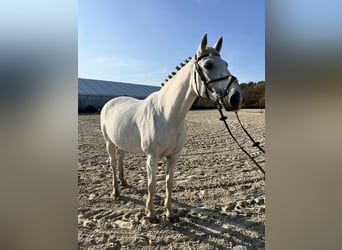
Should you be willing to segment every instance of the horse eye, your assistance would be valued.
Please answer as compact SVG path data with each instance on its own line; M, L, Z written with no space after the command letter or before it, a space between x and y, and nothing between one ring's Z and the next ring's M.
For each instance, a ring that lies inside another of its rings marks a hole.
M209 70L213 68L213 64L210 62L206 62L204 65L205 68Z

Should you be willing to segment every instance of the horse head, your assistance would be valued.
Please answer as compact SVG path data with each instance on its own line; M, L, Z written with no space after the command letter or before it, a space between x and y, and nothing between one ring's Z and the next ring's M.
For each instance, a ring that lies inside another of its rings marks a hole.
M218 103L218 104L223 106L228 111L238 111L242 106L245 99L240 89L237 79L232 75L228 69L228 63L221 58L219 54L221 50L223 41L222 35L217 41L213 47L209 47L207 44L207 34L205 34L202 39L195 56L195 74L194 79L195 79L193 88L198 95Z

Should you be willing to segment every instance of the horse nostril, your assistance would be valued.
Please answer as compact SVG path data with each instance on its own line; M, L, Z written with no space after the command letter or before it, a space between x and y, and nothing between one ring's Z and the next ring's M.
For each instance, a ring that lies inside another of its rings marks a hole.
M230 103L232 107L237 107L239 103L240 99L240 95L239 93L235 93L231 96L230 101Z

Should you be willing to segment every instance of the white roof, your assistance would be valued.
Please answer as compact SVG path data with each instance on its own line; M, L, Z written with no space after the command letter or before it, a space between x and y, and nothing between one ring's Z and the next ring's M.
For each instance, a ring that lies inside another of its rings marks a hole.
M100 80L94 80L90 79L78 78L78 95L82 95L105 96L130 96L138 98L144 98L153 92L158 91L161 87L144 85L126 83L120 82L116 82Z

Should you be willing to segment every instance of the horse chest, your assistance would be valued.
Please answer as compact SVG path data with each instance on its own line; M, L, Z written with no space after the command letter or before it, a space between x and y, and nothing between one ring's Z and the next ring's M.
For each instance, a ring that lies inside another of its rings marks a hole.
M162 131L160 131L158 140L158 144L160 148L160 150L163 155L167 155L175 153L180 151L184 144L186 140L186 131L184 126L182 126L176 129L174 128L166 128Z

